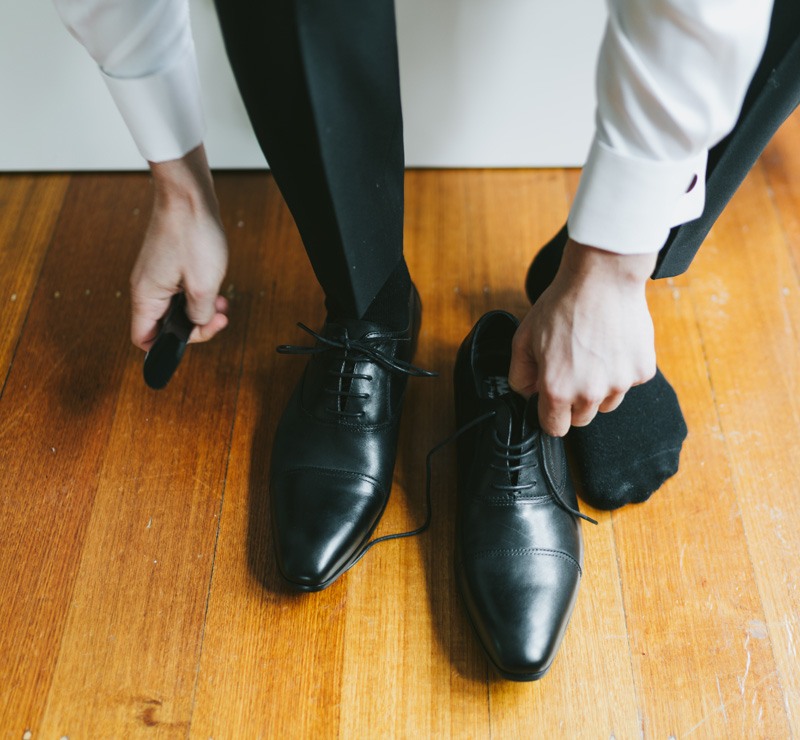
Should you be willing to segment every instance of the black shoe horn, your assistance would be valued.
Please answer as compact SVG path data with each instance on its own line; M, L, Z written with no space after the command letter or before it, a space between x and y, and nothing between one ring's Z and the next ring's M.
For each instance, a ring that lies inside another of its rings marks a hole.
M177 293L172 297L169 309L162 320L158 334L153 344L145 357L143 372L145 382L150 388L159 390L165 387L176 370L185 351L193 326L186 314L186 298L184 293Z

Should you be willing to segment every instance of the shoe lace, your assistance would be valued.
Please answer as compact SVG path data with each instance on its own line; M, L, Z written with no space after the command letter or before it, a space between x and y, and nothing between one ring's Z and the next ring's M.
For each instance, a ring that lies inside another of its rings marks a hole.
M470 430L493 418L497 412L493 410L475 418L464 424L445 439L430 449L426 456L425 507L425 518L422 524L415 529L405 532L388 534L371 540L349 567L348 570L361 560L371 548L382 542L421 535L429 529L432 519L432 462L433 456ZM523 458L533 451L539 432L534 432L517 444L503 443L495 431L496 452L506 465L499 466L492 462L492 466L503 470L516 472L537 466L537 462L522 462ZM573 507L561 497L556 486L545 468L545 473L550 481L549 494L557 505L570 514L597 526L597 521ZM499 484L495 487L505 490L523 491L533 488L535 484L528 484L503 486Z
M333 350L344 350L343 360L347 360L349 352L358 353L376 362L390 371L416 377L438 377L438 372L425 370L387 355L364 341L350 339L346 332L341 340L325 337L299 321L297 326L315 338L319 344L314 346L280 345L276 351L282 354L314 355ZM371 540L350 564L344 572L355 566L374 546L387 541L419 536L429 529L432 519L432 457L467 432L494 417L497 412L493 410L467 422L428 451L426 458L425 505L425 517L421 525L411 530L384 535ZM537 466L535 461L522 461L533 451L538 433L534 432L518 443L504 443L495 430L495 451L504 464L491 463L492 467L515 473ZM574 508L561 498L557 488L551 479L549 492L555 503L566 512L596 525L597 521ZM532 489L536 484L519 484L519 475L516 484L507 485L495 484L496 488L513 494ZM359 378L369 381L372 376L342 370L329 372L341 378ZM368 398L370 394L354 394L347 391L341 391L341 395ZM350 415L361 415L362 412L350 412Z
M342 362L338 369L328 371L330 375L341 381L363 380L368 382L372 380L372 375L355 372L355 363L366 358L375 362L391 372L416 377L439 377L437 372L425 370L391 356L380 350L368 341L351 339L345 330L342 339L325 337L299 321L297 326L312 336L318 342L314 346L292 345L281 345L277 347L277 352L282 354L315 355L333 351L341 352L335 357ZM388 534L371 540L347 568L348 570L357 564L373 546L386 541L417 536L425 532L430 526L432 511L430 491L430 456L436 450L432 450L425 461L428 473L426 488L426 518L418 528L404 532ZM349 382L337 382L336 388L325 388L325 391L345 401L337 403L337 408L327 410L346 417L360 417L364 411L355 412L346 410L347 398L369 399L369 393L357 393L353 391Z
M346 330L341 338L325 337L302 323L296 325L312 336L317 342L314 346L292 345L279 345L277 352L283 354L316 355L333 351L338 352L336 359L340 361L336 369L332 368L327 371L334 380L334 387L325 387L324 391L335 398L335 406L326 410L339 416L349 418L357 418L364 415L364 410L352 411L348 409L350 399L360 399L367 400L371 395L367 392L357 392L353 390L352 380L372 381L373 375L355 372L358 361L371 360L393 373L416 377L437 377L439 373L422 369L388 354L375 347L371 340L350 339Z
M425 519L419 527L405 532L388 534L374 539L367 544L360 554L349 567L350 568L360 561L371 548L380 543L386 541L417 536L428 530L432 520L432 497L431 492L432 470L432 459L435 454L470 429L489 418L494 412L476 419L463 426L443 441L434 446L426 455L425 513Z
M518 444L504 442L495 430L493 435L495 444L494 453L501 460L501 464L490 463L491 468L507 474L511 483L503 484L495 482L491 485L494 489L503 491L511 495L519 495L536 487L536 480L527 483L521 483L523 477L523 471L538 468L538 462L531 453L535 450L536 435L531 435Z
M504 442L494 429L495 454L501 462L489 464L492 468L509 473L511 482L507 484L493 483L494 488L503 491L512 496L531 490L536 486L535 482L525 483L520 482L523 477L520 472L538 467L538 463L532 455L539 437L539 432L534 430L517 443ZM431 467L430 460L431 456L469 430L495 417L498 411L492 410L466 423L428 453L426 484L426 497L429 508L431 500L430 491ZM545 467L545 474L549 480L548 494L559 507L570 514L596 525L597 521L579 511L562 498L554 481Z
M536 487L536 480L526 483L521 482L524 478L523 471L538 468L538 462L534 454L540 434L539 430L534 430L517 443L506 442L501 439L496 430L494 430L495 454L500 460L500 464L490 463L491 468L508 474L510 482L506 484L494 482L492 487L514 497L532 490ZM555 503L565 511L577 517L594 524L599 524L596 520L582 513L577 509L573 507L561 497L557 487L545 467L545 474L549 481L548 492ZM486 415L490 418L497 413L493 411Z

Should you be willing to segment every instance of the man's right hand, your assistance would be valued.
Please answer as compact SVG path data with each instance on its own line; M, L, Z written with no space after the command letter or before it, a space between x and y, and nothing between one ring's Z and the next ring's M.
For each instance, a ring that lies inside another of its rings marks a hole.
M131 336L134 344L144 350L148 350L157 336L158 323L167 311L172 295L182 290L186 293L188 318L196 325L189 342L202 342L210 339L227 326L227 301L219 292L227 267L228 252L210 172L202 145L178 160L150 164L154 180L154 202L151 218L143 244L131 276L132 317Z
M538 393L539 418L544 431L553 436L564 436L571 426L587 426L598 412L609 412L617 408L631 387L645 382L653 376L656 370L653 327L645 296L645 285L655 265L656 254L619 255L571 241L567 243L556 277L523 319L513 341L509 381L512 388L525 397Z

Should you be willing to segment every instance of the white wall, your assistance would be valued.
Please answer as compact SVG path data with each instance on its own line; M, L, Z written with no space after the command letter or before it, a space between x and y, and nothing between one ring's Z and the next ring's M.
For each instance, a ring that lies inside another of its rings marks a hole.
M567 166L582 164L592 134L594 101L594 65L606 12L601 0L397 0L407 157L408 166L467 167L502 166ZM0 0L0 170L66 170L137 169L143 166L90 58L63 28L49 0ZM228 168L264 167L225 58L211 0L191 0L209 130L207 140L212 166Z

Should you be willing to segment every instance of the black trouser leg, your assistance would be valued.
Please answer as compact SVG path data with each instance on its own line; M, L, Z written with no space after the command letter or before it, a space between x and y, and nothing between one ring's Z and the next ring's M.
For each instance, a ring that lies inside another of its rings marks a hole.
M254 130L277 183L293 215L317 277L328 297L356 316L362 315L402 257L404 160L395 21L393 0L217 0L216 4L229 57Z

